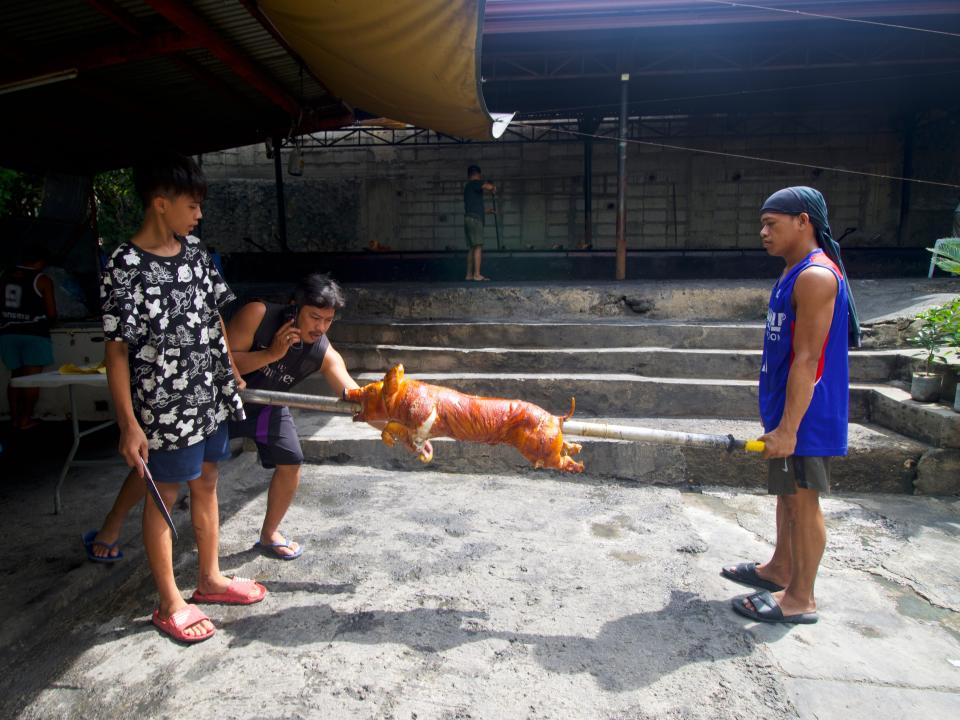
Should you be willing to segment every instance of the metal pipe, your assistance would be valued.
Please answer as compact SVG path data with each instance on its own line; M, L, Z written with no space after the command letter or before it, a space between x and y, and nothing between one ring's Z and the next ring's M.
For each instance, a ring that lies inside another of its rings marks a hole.
M593 152L593 137L589 136L584 139L583 145L584 159L584 167L583 172L584 176L583 187L584 213L584 246L589 249L592 245L593 235L592 231L593 227L592 204L593 191L592 188L592 178L593 172L592 168ZM595 125L588 131L591 133L595 132Z
M281 147L283 138L279 135L275 135L272 139L274 156L275 184L278 217L277 218L277 239L283 251L288 253L285 203L283 174L281 154Z
M764 452L764 442L753 440L745 441L736 439L731 435L722 435L690 433L642 427L613 425L605 423L600 423L565 420L562 425L564 435L610 439L699 447L724 450L728 452L735 450L744 450L748 452Z
M621 100L618 135L617 202L616 229L616 280L624 280L626 272L626 240L625 236L626 214L625 204L626 198L627 123L629 73L621 73Z
M362 410L360 405L335 398L305 394L281 392L258 389L243 389L240 396L246 402L269 405L293 407L331 413L352 415Z

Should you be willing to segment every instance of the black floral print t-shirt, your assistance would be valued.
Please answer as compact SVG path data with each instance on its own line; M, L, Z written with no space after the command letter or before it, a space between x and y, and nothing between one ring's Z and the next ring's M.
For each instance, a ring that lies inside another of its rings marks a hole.
M128 343L132 404L152 450L170 450L194 445L214 433L221 422L244 419L242 403L230 363L218 311L235 297L213 265L205 246L195 236L180 237L181 251L175 256L161 258L126 242L113 253L102 275L103 328L106 340Z

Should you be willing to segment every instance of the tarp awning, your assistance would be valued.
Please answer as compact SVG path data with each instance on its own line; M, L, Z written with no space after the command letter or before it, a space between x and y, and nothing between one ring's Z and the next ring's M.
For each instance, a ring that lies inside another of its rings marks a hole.
M500 137L512 115L492 115L487 109L482 96L479 60L480 56L484 0L364 0L360 3L331 0L262 0L257 4L277 30L331 92L358 110L452 135L483 141Z

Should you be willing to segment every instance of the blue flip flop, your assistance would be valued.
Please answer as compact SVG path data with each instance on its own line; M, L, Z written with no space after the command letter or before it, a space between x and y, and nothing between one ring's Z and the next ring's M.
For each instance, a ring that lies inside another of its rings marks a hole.
M99 530L94 529L89 531L82 536L82 540L88 559L93 562L106 563L113 563L118 561L123 558L123 552L119 550L116 556L110 556L98 557L93 551L93 546L100 546L105 548L109 551L116 547L120 543L118 541L112 544L108 544L100 541L96 541L95 538Z
M301 544L293 554L286 555L276 552L275 548L291 548L291 542L265 544L259 541L254 544L254 548L259 548L262 550L269 550L271 556L286 561L293 560L301 556L305 547Z

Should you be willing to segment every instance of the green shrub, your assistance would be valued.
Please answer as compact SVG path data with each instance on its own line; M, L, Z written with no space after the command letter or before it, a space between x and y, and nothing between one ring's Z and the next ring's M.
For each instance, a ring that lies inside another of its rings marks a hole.
M951 301L941 306L932 307L920 313L916 317L920 322L920 326L914 336L908 339L911 344L923 350L926 372L932 372L933 362L939 361L945 364L949 362L944 352L945 348L957 348L960 337L960 295Z

